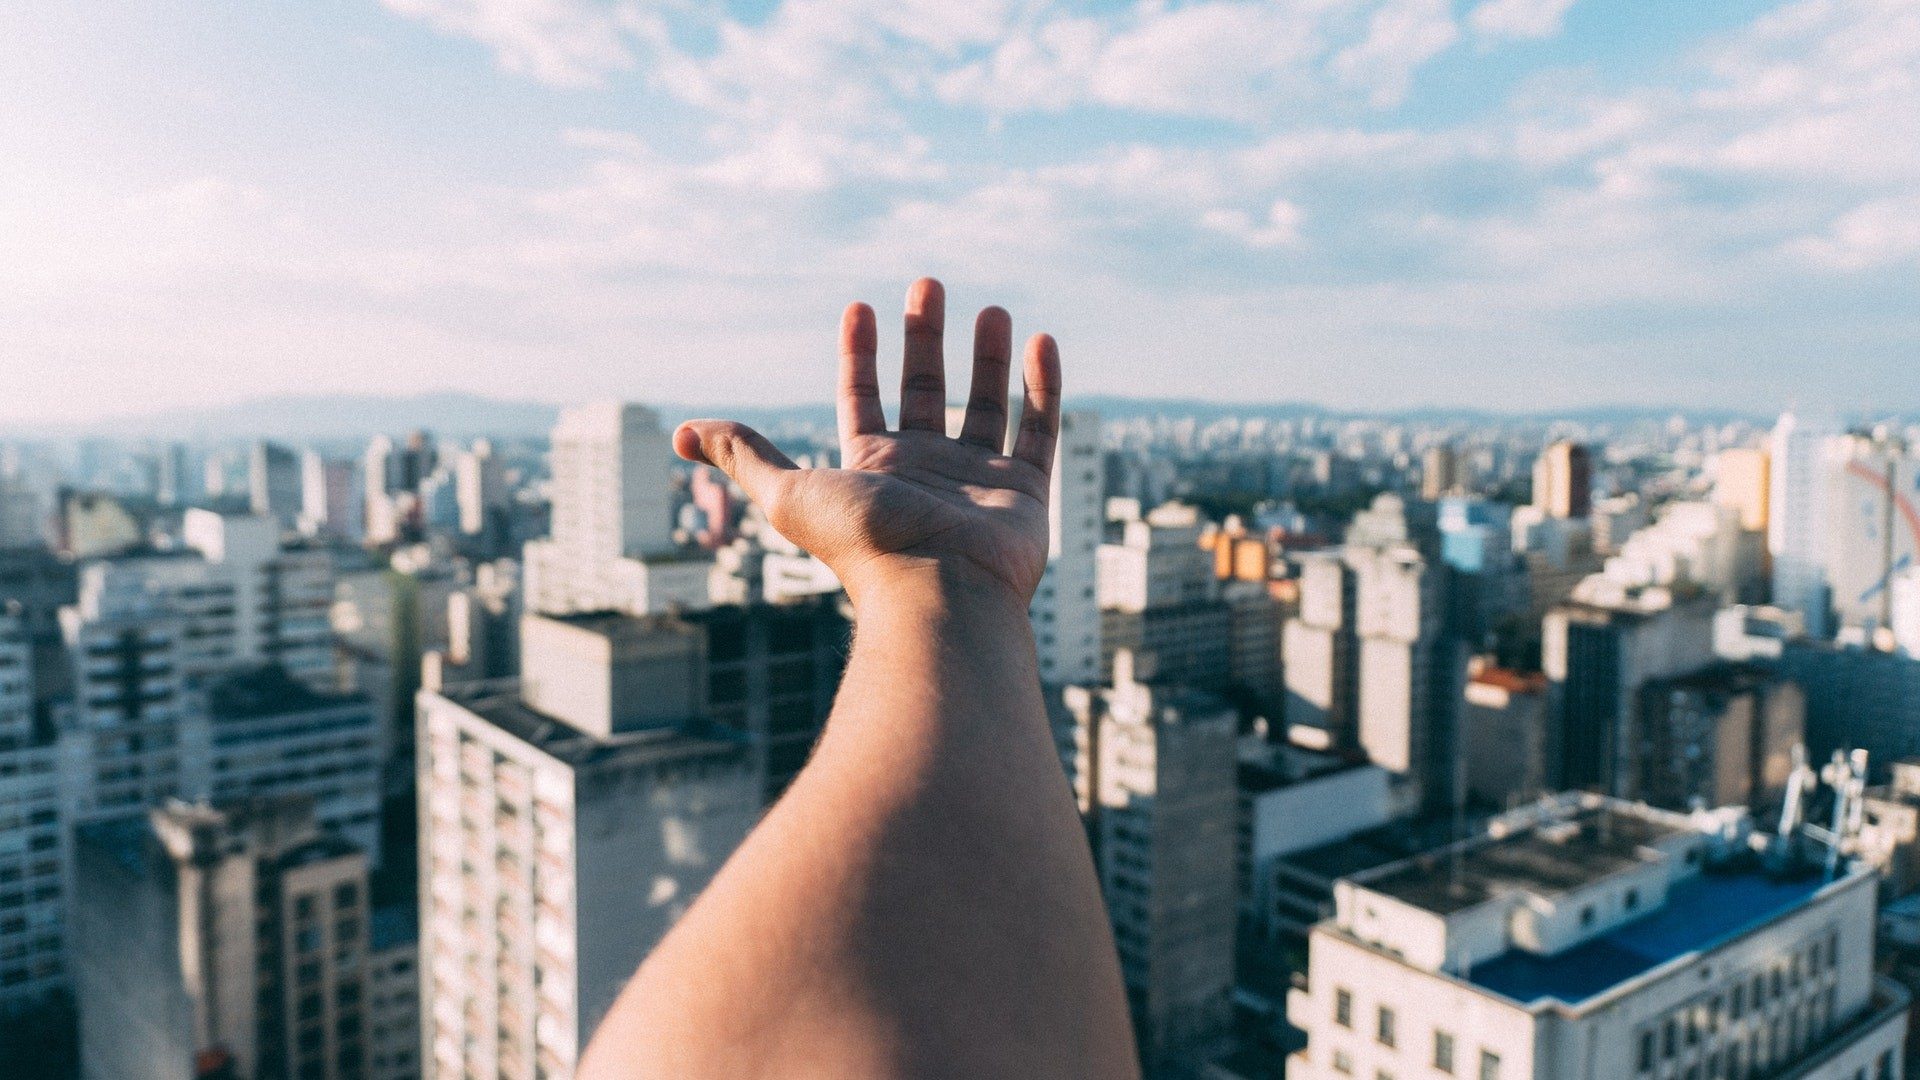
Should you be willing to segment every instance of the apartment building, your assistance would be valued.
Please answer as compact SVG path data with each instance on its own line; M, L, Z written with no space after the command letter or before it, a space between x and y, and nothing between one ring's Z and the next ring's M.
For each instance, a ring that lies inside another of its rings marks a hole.
M1899 1075L1908 1001L1905 991L1873 973L1875 874L1843 862L1837 872L1750 837L1744 816L1728 812L1684 816L1592 795L1565 796L1530 815L1507 815L1479 838L1353 876L1336 884L1336 913L1311 931L1308 979L1289 998L1289 1020L1308 1034L1308 1045L1289 1059L1288 1075L1306 1080L1465 1077L1481 1080L1746 1080L1751 1077L1892 1080Z

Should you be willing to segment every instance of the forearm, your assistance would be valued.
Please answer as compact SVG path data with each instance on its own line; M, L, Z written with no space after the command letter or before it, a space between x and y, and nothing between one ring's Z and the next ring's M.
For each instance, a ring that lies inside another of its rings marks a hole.
M838 701L813 761L655 956L611 1018L642 1036L631 1046L647 1064L631 1075L1127 1076L1133 1048L1106 914L1046 721L1026 611L1008 592L929 573L856 589L857 637ZM650 988L670 986L676 1000L650 995Z

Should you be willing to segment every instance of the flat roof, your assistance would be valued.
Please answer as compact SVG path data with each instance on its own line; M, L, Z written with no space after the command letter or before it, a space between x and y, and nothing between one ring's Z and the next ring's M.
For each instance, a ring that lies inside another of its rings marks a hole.
M1682 832L1680 828L1602 806L1582 809L1569 818L1471 847L1434 851L1356 882L1366 888L1443 916L1466 909L1499 895L1522 893L1551 897L1570 892L1650 861L1647 845Z
M1238 786L1242 792L1250 794L1264 793L1367 766L1368 762L1359 756L1305 748L1283 743L1270 743L1260 746L1258 756L1241 756L1238 762Z
M581 730L527 706L516 690L500 688L499 684L483 684L478 688L447 687L440 694L514 737L559 760L576 767L606 761L664 760L739 750L745 743L742 735L721 726L693 719L681 724L620 731L604 738Z
M1441 813L1414 819L1402 819L1306 850L1282 856L1279 861L1293 870L1330 882L1390 864L1444 845L1456 835L1457 826L1451 814Z
M1737 869L1711 869L1672 884L1665 904L1648 915L1555 955L1545 956L1514 949L1461 975L1467 982L1522 1004L1550 998L1573 1006L1676 958L1715 947L1768 923L1802 904L1826 885L1823 875L1809 869L1791 877L1773 876L1751 866Z

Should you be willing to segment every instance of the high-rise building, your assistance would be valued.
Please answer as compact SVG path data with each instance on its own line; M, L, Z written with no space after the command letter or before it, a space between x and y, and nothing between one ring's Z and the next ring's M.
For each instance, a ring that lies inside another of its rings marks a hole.
M1891 616L1890 628L1894 648L1914 659L1920 659L1920 564L1898 571L1892 576L1889 587Z
M1882 434L1872 436L1850 435L1829 444L1829 495L1825 571L1835 617L1840 627L1858 629L1870 637L1885 634L1893 619L1893 578L1905 568L1920 564L1920 456L1898 440Z
M158 449L155 482L155 493L157 501L164 506L176 506L185 504L193 499L195 492L187 445L177 442L167 442Z
M190 550L90 562L82 571L81 598L149 597L145 607L159 618L179 620L183 631L179 660L189 682L200 683L232 667L276 663L318 687L333 680L333 647L328 620L334 585L333 560L325 550L281 545L275 520L260 515L225 515L197 508L186 511L181 532ZM122 604L118 616L132 609Z
M72 705L62 734L62 818L73 824L137 814L172 797L204 795L209 784L205 769L211 758L206 714L193 697L187 675L185 621L168 610L161 596L146 589L138 576L123 574L89 574L77 604L61 610L60 617L72 669Z
M1464 692L1462 747L1465 758L1463 773L1469 797L1503 809L1528 802L1552 790L1550 759L1552 744L1549 725L1547 679L1542 673L1510 670L1477 660L1470 666Z
M489 441L484 439L475 441L469 449L458 456L455 463L456 491L460 531L469 536L491 535L503 541L505 532L504 514L508 497L503 465Z
M302 465L300 455L290 448L265 440L254 442L249 461L249 506L253 513L270 517L285 530L295 526L302 508Z
M367 972L369 1080L419 1080L421 1033L420 1026L417 909L409 905L375 907L371 916Z
M1458 793L1460 760L1460 719L1467 655L1465 644L1449 624L1449 571L1409 547L1349 547L1345 556L1356 572L1355 633L1357 646L1355 732L1358 747L1375 763L1410 780L1412 801L1430 808L1451 806Z
M1551 786L1555 789L1592 789L1632 799L1637 747L1643 735L1643 689L1650 680L1693 672L1713 663L1713 601L1706 599L1676 601L1668 590L1658 588L1560 605L1548 613L1543 627L1542 664L1549 682L1553 751Z
M366 857L347 841L318 829L304 800L294 798L225 805L171 803L144 815L82 827L76 842L74 965L84 1076L195 1080L217 1077L346 1080L367 1076L368 871Z
M1734 508L1738 512L1740 529L1766 534L1769 528L1769 502L1771 493L1770 458L1767 449L1754 447L1741 447L1721 451L1715 460L1713 488L1713 501L1717 504Z
M1096 595L1096 554L1102 536L1102 465L1099 414L1076 410L1063 413L1050 483L1048 563L1031 605L1042 682L1051 685L1085 684L1098 679L1101 667L1100 615Z
M65 889L69 866L70 838L60 813L60 762L56 745L35 733L32 647L17 620L0 611L0 1020L44 1002L65 983L64 957ZM0 1045L11 1036L0 1029Z
M1794 639L1783 644L1776 657L1755 657L1801 687L1806 697L1806 736L1810 754L1818 762L1837 750L1865 749L1877 768L1898 760L1920 757L1920 657L1865 647Z
M1667 809L1684 810L1700 807L1749 806L1758 812L1773 804L1784 794L1793 765L1793 753L1805 740L1806 698L1797 684L1754 666L1718 664L1692 673L1652 680L1642 688L1641 725L1632 791L1642 800Z
M42 494L30 486L25 479L14 475L0 474L0 550L43 547L46 542L46 523L48 508Z
M1238 751L1237 784L1240 802L1239 849L1236 862L1240 905L1244 922L1270 940L1280 930L1277 907L1283 899L1276 885L1277 862L1285 857L1386 824L1394 811L1390 773L1351 755L1265 739L1256 734L1240 737Z
M1753 603L1766 592L1766 556L1762 534L1742 527L1740 507L1717 502L1676 501L1662 507L1657 521L1632 533L1604 563L1603 575L1625 587L1684 585L1700 586L1727 602Z
M300 794L311 798L317 823L353 843L377 866L381 859L380 809L383 733L374 705L368 698L316 691L275 664L233 671L214 680L204 693L212 758L206 769L212 800L222 803L255 796Z
M606 614L527 618L521 693L493 682L420 694L421 1013L426 1080L571 1074L587 1038L626 980L749 831L762 805L762 787L747 741L700 720L697 710L704 689L687 660L702 644L692 626L660 626L663 620Z
M59 610L77 600L77 565L45 547L0 550L0 613L12 613L32 649L33 694L36 705L70 697L68 684L71 672L62 637Z
M1068 688L1067 702L1076 719L1077 749L1076 787L1089 827L1143 1063L1151 1076L1194 1076L1197 1064L1217 1053L1230 1029L1237 899L1236 714L1221 698L1152 683L1131 653L1122 653L1110 689Z
M316 451L307 450L301 458L301 508L297 526L303 535L358 541L361 535L365 496L360 487L362 475L351 461L330 460Z
M1422 457L1421 478L1421 500L1428 502L1435 502L1464 486L1462 463L1456 450L1451 444L1440 444L1427 448Z
M1564 439L1546 446L1536 461L1533 476L1533 505L1552 518L1585 518L1591 510L1591 479L1592 467L1589 451L1584 445Z
M1342 880L1335 887L1335 913L1310 934L1307 984L1289 997L1289 1020L1307 1034L1307 1046L1288 1059L1286 1076L1303 1080L1453 1075L1481 1080L1769 1076L1835 1080L1899 1077L1909 995L1874 972L1874 873L1848 863L1831 879L1814 866L1795 866L1783 851L1771 867L1751 847L1742 821L1725 814L1693 818L1586 795L1499 820L1486 835Z
M1358 592L1356 574L1339 551L1307 554L1299 558L1299 612L1285 622L1282 634L1283 676L1286 688L1283 715L1287 726L1324 730L1331 745L1350 747L1358 744L1358 645L1355 633Z
M1219 589L1212 553L1201 546L1204 524L1196 508L1181 504L1165 504L1147 513L1142 518L1120 522L1120 540L1098 545L1096 598L1100 609L1139 612L1157 608L1168 608L1216 599Z
M525 545L525 588L529 610L554 614L600 611L645 614L707 606L711 557L700 551L682 551L673 542L670 497L672 449L654 411L632 403L602 402L564 410L552 434L552 536Z
M1768 543L1772 566L1772 603L1801 614L1808 634L1820 638L1831 637L1831 596L1826 576L1831 514L1838 496L1833 492L1829 450L1837 433L1831 426L1786 413L1781 416L1772 431L1769 455Z
M790 784L807 761L830 712L848 656L852 626L838 597L819 597L783 605L720 606L682 616L703 633L704 714L716 724L746 739L762 782L762 795L769 806Z

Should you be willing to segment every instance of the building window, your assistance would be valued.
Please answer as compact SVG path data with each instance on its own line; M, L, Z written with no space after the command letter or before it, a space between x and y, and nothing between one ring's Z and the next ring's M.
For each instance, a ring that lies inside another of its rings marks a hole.
M1336 1073L1347 1075L1352 1074L1352 1064L1350 1056L1347 1051L1338 1049L1333 1052L1332 1059L1332 1067Z
M1627 910L1633 910L1637 909L1639 901L1639 894L1637 888L1630 888L1625 891L1624 901L1624 905Z
M1654 1065L1656 1048L1654 1033L1650 1030L1640 1033L1637 1069L1643 1072L1651 1071Z
M1480 1055L1479 1080L1499 1080L1500 1070L1500 1057L1495 1053L1483 1049Z
M1352 997L1350 992L1343 988L1335 988L1334 1019L1335 1023L1341 1027L1351 1029L1352 1025Z
M1395 1014L1391 1008L1382 1006L1378 1008L1377 1021L1377 1039L1380 1044L1389 1047L1396 1046L1395 1033Z
M1582 927L1589 927L1595 922L1595 908L1591 905L1585 905L1581 911L1580 916L1580 920Z
M1450 1033L1436 1030L1434 1037L1433 1066L1436 1070L1452 1075L1454 1068L1454 1038Z

